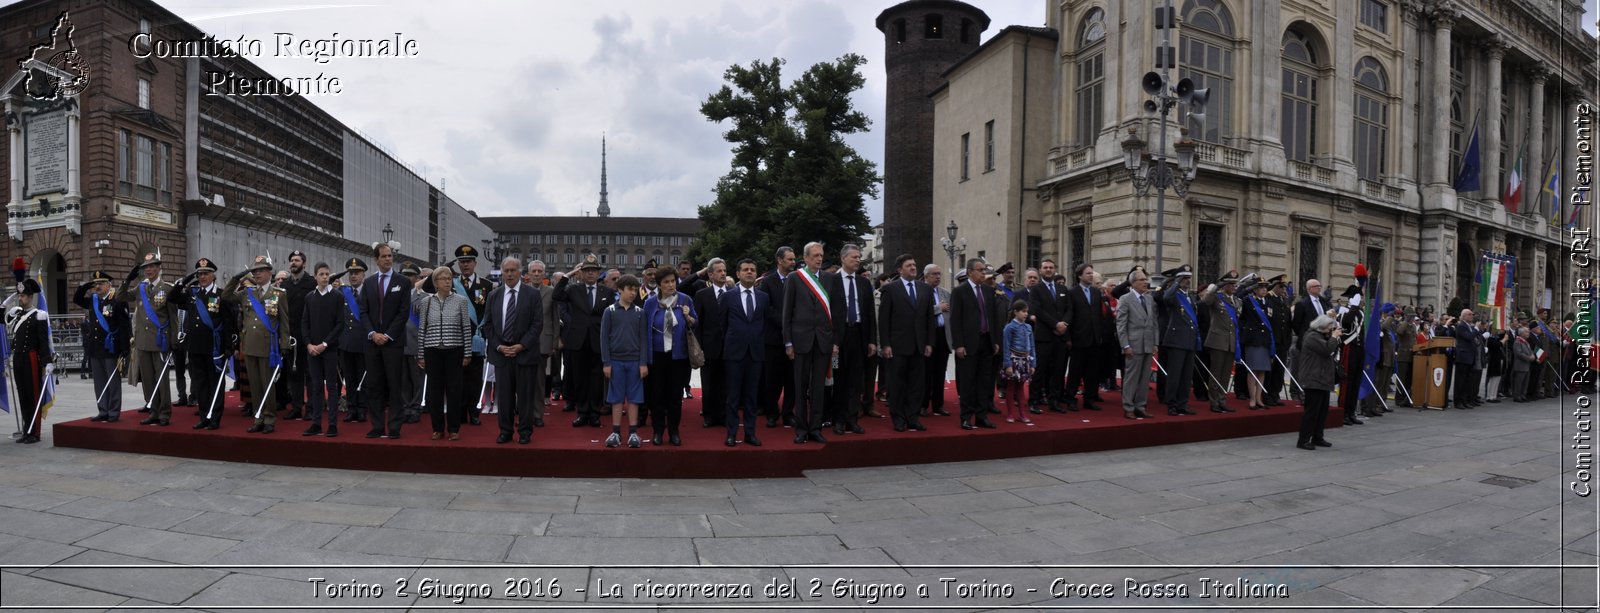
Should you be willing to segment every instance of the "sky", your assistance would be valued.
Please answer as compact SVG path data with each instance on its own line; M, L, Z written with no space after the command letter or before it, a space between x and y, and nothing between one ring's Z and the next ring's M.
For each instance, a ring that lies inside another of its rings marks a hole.
M344 93L312 98L313 102L370 139L479 215L592 215L598 201L601 136L608 140L609 202L613 216L696 216L697 207L710 202L716 181L728 171L730 145L720 137L725 127L707 121L699 112L700 103L723 84L722 75L730 65L783 57L785 79L792 80L812 64L855 52L865 57L866 85L853 100L872 120L872 129L847 141L882 170L885 84L883 35L873 26L877 14L897 1L823 0L688 2L680 0L463 0L446 4L431 0L371 0L310 4L268 0L248 5L210 0L157 0L177 15L219 38L260 38L265 56L251 59L275 76L338 76ZM418 54L409 58L336 58L321 64L306 58L274 57L276 33L301 39L402 37L416 40ZM1007 25L1043 25L1048 0L976 0L992 21L985 40ZM881 200L874 199L866 206L873 223L881 221ZM1595 15L1595 0L1585 0L1589 15Z

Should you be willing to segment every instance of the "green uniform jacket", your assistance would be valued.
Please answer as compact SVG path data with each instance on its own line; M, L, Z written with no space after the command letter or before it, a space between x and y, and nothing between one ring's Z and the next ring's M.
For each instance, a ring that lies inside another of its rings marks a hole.
M240 348L247 357L266 357L270 355L270 336L267 326L261 321L246 294L247 288L241 286L232 293L228 299L239 311L239 338ZM288 322L287 295L283 290L274 286L269 286L264 292L258 287L249 288L258 292L257 296L279 337L279 352L286 360L290 354L290 332Z
M158 281L152 284L141 280L132 289L121 294L120 299L127 303L133 326L132 346L135 351L157 352L161 350L158 340L159 325L166 325L167 345L168 352L175 349L178 330L176 323L176 306L169 300L173 290L173 284L163 281ZM141 294L147 295L160 323L152 322L149 317L141 299Z

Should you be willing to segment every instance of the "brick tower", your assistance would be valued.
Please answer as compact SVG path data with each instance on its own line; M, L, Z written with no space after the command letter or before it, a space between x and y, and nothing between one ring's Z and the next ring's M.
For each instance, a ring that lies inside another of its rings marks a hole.
M876 27L886 35L885 65L887 76L884 170L884 254L891 262L903 252L914 255L919 263L944 262L943 254L934 254L932 207L934 108L929 94L945 83L942 73L978 48L981 35L991 22L983 10L956 0L909 0L884 10L876 19Z

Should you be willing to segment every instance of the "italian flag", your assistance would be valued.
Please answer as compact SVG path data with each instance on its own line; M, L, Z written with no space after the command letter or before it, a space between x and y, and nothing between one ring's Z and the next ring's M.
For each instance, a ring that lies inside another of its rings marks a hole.
M1503 260L1485 260L1480 277L1479 304L1488 306L1499 307L1503 306L1506 295L1506 280L1509 274L1508 263Z
M1507 186L1503 202L1509 213L1516 214L1523 197L1523 165L1525 148L1520 151L1514 165L1509 174Z

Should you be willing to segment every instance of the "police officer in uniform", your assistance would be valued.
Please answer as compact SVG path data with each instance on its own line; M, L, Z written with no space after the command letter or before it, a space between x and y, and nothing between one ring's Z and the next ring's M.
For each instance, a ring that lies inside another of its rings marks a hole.
M13 374L24 434L17 442L27 444L39 443L43 416L37 415L40 403L40 397L46 378L52 376L53 369L49 330L49 314L37 308L37 298L42 288L35 279L27 278L17 285L17 294L6 301L17 303L6 310L8 333L11 344Z
M342 330L337 342L342 380L343 408L346 413L344 422L366 422L366 406L363 393L365 366L366 332L361 319L367 315L361 311L360 295L367 266L360 258L352 258L347 261L343 280L336 289L341 295L345 307L342 311ZM331 425L323 434L328 437L337 437L337 429Z
M1203 345L1199 329L1197 309L1187 287L1193 276L1192 268L1186 264L1162 273L1166 284L1160 291L1159 303L1162 307L1159 318L1162 332L1159 338L1159 359L1165 372L1163 385L1159 386L1162 392L1162 401L1168 408L1168 416L1195 415L1188 408L1192 380L1196 375Z
M1275 358L1271 364L1265 383L1265 404L1269 407L1282 406L1281 394L1285 384L1286 373L1284 365L1294 340L1291 330L1292 324L1291 309L1287 297L1288 275L1279 275L1267 280L1269 291L1264 304L1270 322L1275 343L1274 353Z
M95 271L91 280L79 286L73 298L74 303L86 311L81 327L85 353L96 393L98 414L90 420L96 422L114 422L119 420L121 407L121 389L118 362L127 354L131 333L131 326L126 303L113 299L114 293L111 277L102 271Z
M459 402L468 408L471 425L481 425L481 411L478 397L484 374L485 348L481 328L485 313L485 305L489 293L495 285L486 278L475 273L478 262L478 253L472 245L462 244L454 251L461 274L456 277L456 291L468 299L469 311L474 328L474 333L470 349L472 359L462 380L467 384L461 386L462 397Z
M171 354L175 347L177 328L173 325L177 309L170 302L173 285L160 279L161 262L158 255L151 253L129 273L121 298L133 314L132 356L136 382L142 384L144 407L141 412L149 411L151 415L139 424L169 426L172 405L166 372L170 367Z
M264 256L257 256L246 272L250 278L236 277L227 293L240 313L239 337L241 350L245 356L245 366L252 383L259 382L260 397L253 399L255 420L247 433L274 433L278 403L275 397L276 385L272 383L274 376L281 377L283 368L293 347L288 321L287 304L284 291L271 283L273 271L271 261Z
M1357 417L1357 400L1363 379L1365 355L1363 342L1364 334L1364 315L1361 308L1362 288L1358 285L1350 285L1341 296L1350 301L1340 319L1340 325L1343 334L1345 378L1340 389L1340 406L1344 412L1344 425L1360 425L1366 423Z
M178 338L177 351L188 354L187 362L200 420L192 428L216 430L220 426L222 392L217 385L232 349L234 330L233 313L231 308L223 308L222 292L215 282L216 267L212 261L201 257L195 264L193 273L181 280L175 287L171 303L184 311L183 326Z

